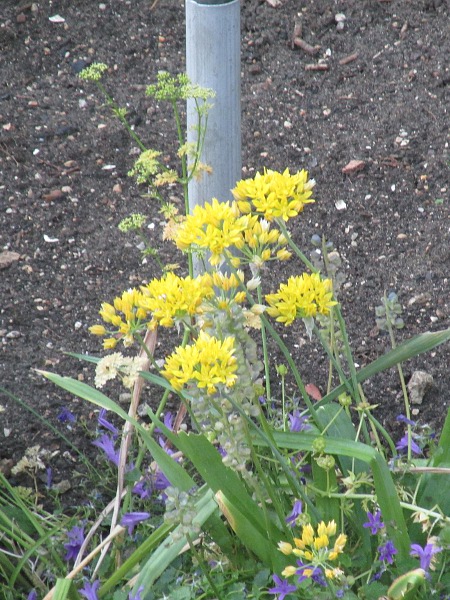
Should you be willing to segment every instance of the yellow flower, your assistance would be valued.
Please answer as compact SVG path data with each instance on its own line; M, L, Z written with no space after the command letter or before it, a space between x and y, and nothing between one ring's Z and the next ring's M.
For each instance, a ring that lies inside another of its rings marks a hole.
M276 218L281 218L285 221L296 216L302 211L305 204L315 202L311 197L313 188L315 184L314 180L308 180L308 172L303 170L291 175L288 168L282 173L265 169L263 174L257 173L255 177L251 179L241 180L232 191L234 197L237 201L240 209L243 213L249 213L251 209L250 200L256 212L263 214L265 219L271 221Z
M103 340L103 348L106 349L114 349L116 346L118 342L119 341L115 338L108 338Z
M94 335L100 336L104 336L107 332L106 328L102 325L94 325L90 327L89 326L89 331Z
M171 384L178 391L189 382L196 384L200 388L206 388L207 394L215 394L217 385L221 384L227 387L233 387L236 381L237 361L234 355L234 337L227 337L222 341L202 331L196 341L192 344L185 347L179 347L165 360L165 368L160 372Z
M291 544L286 542L280 541L278 544L278 548L283 554L288 555L292 553L293 549Z
M283 577L289 577L296 574L297 569L293 566L287 566L282 572Z
M187 277L183 278L169 271L160 279L153 279L148 285L141 288L140 305L145 312L149 312L152 316L151 328L158 324L164 327L170 327L174 325L177 319L181 319L186 316L191 317L197 313L204 299L214 294L210 283L209 275L202 275L195 278Z
M334 520L332 520L326 525L323 521L318 525L317 530L318 535L321 536L323 535L334 536L336 532L336 524Z
M318 273L289 277L287 284L281 284L278 293L266 295L266 299L270 306L267 311L270 316L275 317L277 321L284 323L287 327L297 318L315 317L318 313L326 315L329 313L331 307L337 304L332 298L332 283L330 279L321 279Z

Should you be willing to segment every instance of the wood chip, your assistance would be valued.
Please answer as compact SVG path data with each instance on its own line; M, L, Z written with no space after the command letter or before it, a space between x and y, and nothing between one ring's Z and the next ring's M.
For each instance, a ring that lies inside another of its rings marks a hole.
M47 202L51 202L60 199L64 196L64 194L61 190L57 189L55 189L48 193L43 195L43 199Z
M295 37L293 41L294 46L298 47L305 51L307 53L311 55L315 55L320 51L321 47L320 45L312 46L301 38L299 37Z
M10 251L4 251L0 253L0 270L5 269L15 262L17 262L20 258L20 254L16 252Z
M329 69L329 65L325 63L312 63L314 64L309 64L305 65L305 70L308 71L328 71Z
M344 65L349 64L349 63L354 61L358 58L359 54L358 52L355 52L342 58L339 62L340 65Z
M360 160L351 160L346 166L342 168L342 173L347 174L353 174L360 171L364 168L366 164L364 161Z

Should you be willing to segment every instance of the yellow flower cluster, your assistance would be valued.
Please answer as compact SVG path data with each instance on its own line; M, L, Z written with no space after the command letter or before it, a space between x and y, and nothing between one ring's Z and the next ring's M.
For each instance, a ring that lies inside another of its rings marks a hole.
M234 355L234 337L229 336L222 341L202 331L194 343L185 347L179 347L165 360L165 368L160 372L177 391L181 390L183 386L190 382L201 388L205 388L207 393L212 395L217 391L216 385L222 384L227 387L233 387L236 381L237 361Z
M326 577L330 579L339 577L343 572L327 563L336 561L343 552L347 539L345 534L339 534L331 547L330 538L336 536L336 524L334 520L327 523L321 521L317 527L316 534L311 524L303 525L301 538L294 538L294 546L287 542L279 542L278 547L281 552L286 555L294 555L311 564L311 568L306 568L302 567L302 575L309 578L319 566L323 569ZM297 573L298 568L294 566L287 566L281 574L288 577Z
M103 342L104 349L110 349L115 348L120 338L123 338L125 347L131 345L133 341L133 333L142 328L142 324L147 316L147 311L141 306L142 293L138 290L134 288L124 292L121 297L116 297L112 305L108 303L102 303L99 313L105 323L110 324L115 328L113 332L108 330L102 325L95 325L89 328L90 332L95 335L102 336L109 334L116 336L107 338Z
M315 184L314 180L309 180L307 171L303 170L291 175L288 168L282 173L265 169L263 174L257 173L254 178L241 180L232 191L234 197L242 213L248 213L255 211L263 215L266 220L271 221L277 218L281 218L285 221L298 215L303 209L305 204L315 202L311 197L313 188Z
M308 173L304 170L292 175L286 169L283 173L267 170L262 174L258 173L254 178L240 181L232 192L235 198L235 202L219 202L216 198L202 206L196 206L192 214L176 224L168 227L165 237L173 240L179 249L204 250L211 254L209 261L212 266L220 265L227 258L236 269L243 263L249 263L255 275L268 260L287 260L292 254L286 248L289 240L275 228L271 228L271 220L280 219L286 220L299 214L305 205L314 201L311 197L314 180L308 180Z
M188 277L182 278L169 271L160 279L154 279L148 285L126 291L121 296L114 299L113 304L103 303L99 313L105 324L112 325L113 329L108 329L103 325L93 325L89 329L92 334L100 336L110 335L102 342L105 349L114 349L120 338L126 347L134 342L133 334L144 332L146 328L154 328L158 325L165 327L172 327L179 320L202 312L201 305L205 299L214 295L211 277L206 274L194 278Z
M232 247L240 248L244 245L243 232L248 228L250 217L241 215L236 203L225 202L221 203L217 199L213 199L211 204L206 202L203 206L197 205L192 214L187 216L185 220L180 224L175 233L175 243L179 249L184 250L194 247L211 251L210 261L211 265L220 265L225 250Z
M332 298L332 283L330 279L322 279L318 273L309 274L305 273L300 276L294 276L289 278L287 284L281 284L278 292L274 294L269 294L265 296L266 300L270 306L267 310L268 314L288 326L297 318L303 318L314 317L319 313L325 315L329 314L330 308L337 304Z
M214 294L211 284L211 278L207 275L202 275L195 278L188 277L182 278L169 271L162 279L154 279L146 286L142 288L141 307L150 313L153 317L148 327L153 328L159 324L164 327L173 327L177 318L181 319L186 316L192 316L196 314L204 299Z

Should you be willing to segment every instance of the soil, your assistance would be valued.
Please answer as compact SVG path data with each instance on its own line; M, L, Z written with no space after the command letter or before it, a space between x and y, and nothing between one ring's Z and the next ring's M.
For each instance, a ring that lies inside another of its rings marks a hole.
M87 0L51 0L34 2L3 0L0 6L0 258L6 259L0 271L0 384L8 393L0 391L0 455L6 475L28 447L38 444L54 453L47 465L53 468L55 480L68 479L78 466L76 456L37 416L44 418L90 456L96 419L92 407L53 386L34 371L43 368L92 383L93 367L66 355L67 351L102 355L100 342L87 331L97 321L100 304L160 274L152 261L143 264L136 240L119 232L116 225L131 212L146 213L154 225L153 240L169 263L180 260L170 244L161 241L159 205L149 200L127 174L136 157L136 144L109 111L93 84L80 81L78 71L90 62L106 62L111 68L105 82L121 106L127 106L130 121L146 146L160 149L174 163L175 134L169 108L144 95L146 85L155 82L157 71L184 72L184 4L177 0L106 0L102 3ZM265 167L277 170L306 168L316 181L315 205L308 206L292 228L295 241L309 254L313 234L324 235L341 255L345 280L339 294L357 364L363 367L390 348L388 336L376 328L374 310L385 292L395 291L403 308L404 329L397 331L398 342L421 332L441 330L450 327L450 168L449 123L450 88L449 45L450 0L243 0L241 14L242 44L242 121L243 177L251 176ZM421 405L414 406L416 418L439 431L448 408L450 383L450 348L447 344L404 365L407 381L416 369L434 377ZM394 417L403 412L398 376L394 368L365 386L368 402L379 405L377 415L397 439L403 432ZM282 330L306 381L324 390L327 378L303 329ZM64 406L77 415L77 423L63 424L56 418ZM285 264L282 277L299 272L294 262ZM294 40L295 23L301 23L301 37L310 47ZM38 415L30 414L11 394L31 406ZM269 290L275 285L270 270L266 275ZM157 351L160 358L166 349L163 338Z

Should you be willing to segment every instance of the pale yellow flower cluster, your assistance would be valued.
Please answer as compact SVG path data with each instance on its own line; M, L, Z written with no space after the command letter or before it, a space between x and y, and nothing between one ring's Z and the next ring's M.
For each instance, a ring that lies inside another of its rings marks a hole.
M318 524L316 534L311 524L303 525L301 538L294 538L294 546L287 542L279 542L278 547L281 552L286 555L294 555L309 562L311 567L301 567L302 576L311 577L317 567L321 567L326 577L330 579L337 578L342 574L341 570L328 564L330 562L336 561L343 552L347 541L347 535L340 533L331 547L330 538L335 536L337 527L334 520L327 523L322 521ZM288 577L297 574L299 567L292 566L287 566L281 574Z
M133 387L139 376L139 372L143 370L146 362L146 357L126 357L120 353L116 352L102 358L96 365L95 380L95 386L100 389L105 385L107 381L112 380L119 376L122 380L123 385L130 390Z

